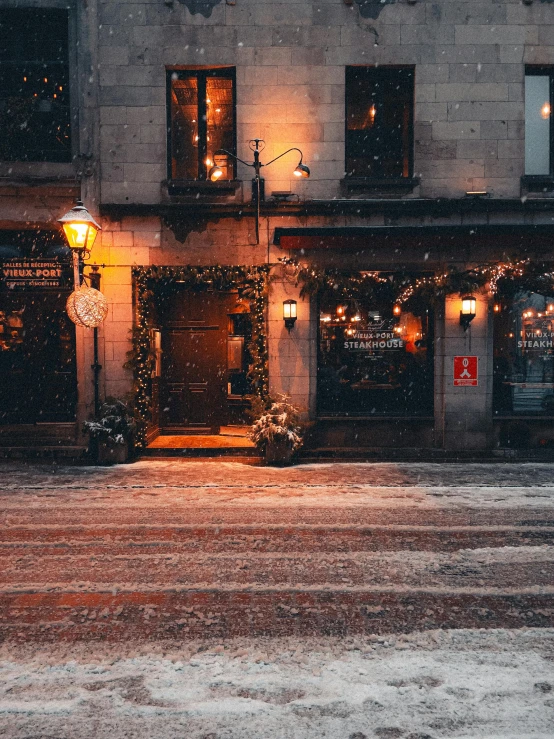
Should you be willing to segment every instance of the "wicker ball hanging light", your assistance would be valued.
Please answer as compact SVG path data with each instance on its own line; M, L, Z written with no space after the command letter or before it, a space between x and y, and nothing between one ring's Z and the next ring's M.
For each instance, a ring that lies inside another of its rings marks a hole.
M72 292L68 298L66 305L66 309L69 317L76 325L91 328L96 328L105 320L108 310L107 298L99 291L83 284L79 288Z

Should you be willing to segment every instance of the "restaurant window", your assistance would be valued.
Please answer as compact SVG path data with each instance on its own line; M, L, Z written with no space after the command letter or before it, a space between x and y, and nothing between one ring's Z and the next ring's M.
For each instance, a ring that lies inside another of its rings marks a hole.
M499 416L524 415L554 415L554 294L542 295L535 293L521 292L505 303L495 305L494 316L494 368L493 397L494 413Z
M71 257L69 248L63 244L59 231L42 231L29 229L22 231L0 230L0 379L0 424L26 424L42 422L74 422L77 396L75 325L69 320L65 307L72 283Z
M554 175L554 149L552 145L553 135L552 108L554 97L554 68L544 67L527 67L525 75L525 175L533 177Z
M346 68L346 176L353 178L411 178L413 170L413 118L414 96L414 67L377 67L351 66Z
M6 161L34 161L71 162L71 129L69 88L68 11L63 9L11 8L0 10L0 131L0 159Z
M214 166L214 152L223 148L235 154L236 144L235 68L212 69L168 71L168 167L170 180L207 180L210 168ZM222 180L233 180L235 176L234 158L222 154L216 156L217 164L223 171Z
M319 416L349 416L353 417L386 416L431 416L433 412L433 314L429 306L423 305L405 310L388 300L359 300L342 301L329 298L320 299L319 325L318 383L317 390Z

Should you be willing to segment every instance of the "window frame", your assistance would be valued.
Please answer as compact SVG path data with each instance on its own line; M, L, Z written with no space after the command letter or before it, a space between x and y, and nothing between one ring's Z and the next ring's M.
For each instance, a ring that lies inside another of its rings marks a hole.
M166 68L167 162L167 175L169 183L189 182L199 185L205 183L209 186L220 189L229 183L229 180L213 183L208 179L203 163L207 155L206 87L208 77L222 77L232 80L233 132L233 144L229 151L234 155L232 159L233 183L236 179L237 162L235 158L237 149L237 115L236 92L236 67L232 66L222 67L204 67ZM172 177L172 106L171 99L173 74L179 79L196 78L198 85L198 108L197 113L199 142L198 146L197 177L192 180L181 180Z
M414 175L414 148L415 106L415 65L345 65L345 116L344 121L345 129L345 174L344 183L354 185L368 183L375 183L380 186L408 186L417 185L419 181ZM412 89L411 105L409 109L410 115L408 123L408 149L407 153L408 163L408 175L399 177L389 177L382 173L365 176L348 175L348 161L352 156L349 144L348 128L349 110L349 75L353 74L353 70L372 70L378 76L385 77L401 71L411 73Z
M519 347L520 340L528 340L530 328L526 328L523 321L528 310L527 318L535 321L541 317L545 322L553 320L553 314L547 306L554 304L554 294L550 295L546 292L536 292L523 289L515 292L513 296L498 301L499 311L493 313L493 378L492 411L494 420L540 420L545 421L554 419L554 412L546 407L543 412L527 408L520 411L514 408L515 403L514 388L519 388L520 392L537 389L542 385L544 395L541 404L549 391L554 392L554 381L539 380L528 377L527 371L533 361L537 364L540 358L544 363L548 354L535 355L534 348ZM537 299L544 299L544 307L517 305L524 301L537 302ZM506 382L510 387L510 398L506 393ZM540 336L539 341L546 340L546 334ZM501 336L502 331L507 329L509 333ZM517 374L523 374L519 379L513 377ZM519 362L521 370L515 371ZM510 379L502 381L502 375ZM502 369L503 363L510 362Z
M48 11L61 11L65 13L67 24L67 68L69 131L70 138L67 159L0 159L0 169L3 175L7 167L8 173L16 179L20 174L35 179L34 174L29 168L37 164L41 165L43 176L50 174L55 177L72 175L79 146L79 111L76 93L76 70L77 66L76 47L77 34L75 25L76 21L73 3L68 3L61 0L44 0L40 3L31 1L23 7L14 0L6 0L2 7L2 11L15 10L50 12ZM7 62L15 64L19 62Z
M550 185L554 186L554 116L551 111L550 118L550 139L549 174L533 175L524 174L521 181L529 187L532 191L534 184L541 190ZM554 109L554 65L526 65L524 69L524 95L525 93L525 81L528 76L549 76L549 99L551 110ZM527 134L527 122L524 118L524 148ZM526 166L524 149L524 170Z

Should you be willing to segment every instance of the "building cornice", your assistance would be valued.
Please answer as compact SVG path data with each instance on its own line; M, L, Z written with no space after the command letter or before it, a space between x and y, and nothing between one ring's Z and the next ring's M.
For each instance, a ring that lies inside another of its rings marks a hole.
M443 218L456 216L502 214L509 213L523 217L530 214L552 212L554 217L554 198L502 199L465 197L457 199L424 199L420 198L386 199L311 200L300 203L277 203L267 202L261 205L261 215L266 217L293 216L300 217L321 216L334 217L343 216L368 217L381 215L393 219L407 217ZM104 203L100 205L100 214L115 219L131 216L155 216L188 219L233 218L252 217L256 211L250 204L194 201L154 204L132 204Z

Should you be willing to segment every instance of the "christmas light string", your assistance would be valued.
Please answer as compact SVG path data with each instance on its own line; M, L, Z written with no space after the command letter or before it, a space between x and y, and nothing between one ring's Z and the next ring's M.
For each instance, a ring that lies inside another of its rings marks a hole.
M407 273L363 272L351 273L334 269L320 269L313 266L301 265L296 261L296 282L301 286L301 295L334 294L338 300L350 297L371 296L386 284L394 303L403 304L411 300L424 297L432 301L454 294L461 294L488 289L492 295L500 295L506 292L512 294L517 290L537 291L554 289L554 272L550 264L537 264L528 259L523 259L494 264L484 264L476 265L470 269L461 271L454 267L450 267L434 274L416 275ZM290 258L286 263L291 264Z

